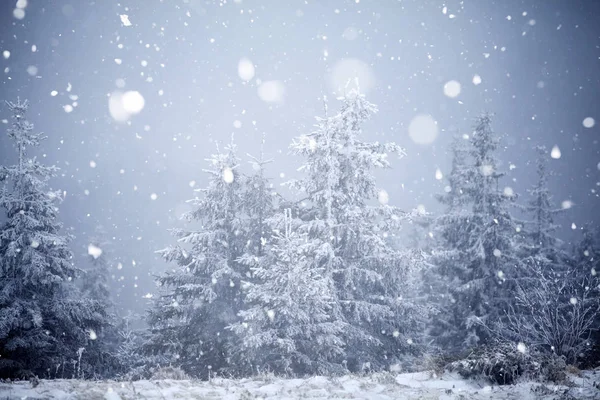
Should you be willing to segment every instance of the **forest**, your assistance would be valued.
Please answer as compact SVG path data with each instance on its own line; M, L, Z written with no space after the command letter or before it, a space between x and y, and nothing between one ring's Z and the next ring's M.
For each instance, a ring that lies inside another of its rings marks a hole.
M62 229L59 212L62 193L48 190L48 182L59 170L40 161L38 154L45 138L28 119L28 101L5 102L13 117L7 130L19 163L0 166L0 204L5 215L0 230L0 376L11 379L149 379L157 376L208 379L216 377L244 378L263 373L289 377L332 376L390 371L452 370L464 377L483 376L497 384L511 384L522 375L552 381L564 380L567 369L597 368L600 357L600 276L600 232L597 226L586 226L576 244L567 246L556 235L555 215L568 212L569 204L555 205L548 188L550 151L539 145L535 183L524 195L509 187L497 151L504 139L494 131L492 114L482 113L451 142L452 166L439 177L447 184L437 198L444 208L443 214L401 210L390 203L389 194L377 186L374 171L402 163L406 151L395 143L364 142L362 128L367 119L377 118L377 107L354 89L341 100L324 103L323 116L317 118L313 130L295 138L288 149L301 160L296 178L285 183L300 200L289 199L274 191L269 176L272 162L262 154L244 157L232 138L219 145L206 163L207 186L195 190L184 229L172 229L173 242L159 252L169 268L159 277L143 329L132 329L127 319L117 315L109 288L110 240L101 233L89 243L87 264L74 266L70 235Z
M0 0L0 400L295 400L599 400L600 388L600 0Z

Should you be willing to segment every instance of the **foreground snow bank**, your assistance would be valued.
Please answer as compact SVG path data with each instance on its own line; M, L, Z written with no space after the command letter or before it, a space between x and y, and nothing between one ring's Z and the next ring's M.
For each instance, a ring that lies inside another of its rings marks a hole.
M98 382L74 380L41 381L34 389L30 382L0 383L0 399L62 399L111 400L146 399L220 399L226 400L275 399L363 399L376 400L399 399L434 399L438 400L465 399L516 399L600 399L600 371L586 371L579 377L570 377L573 384L569 386L545 385L532 382L524 382L511 386L493 387L480 382L462 380L457 375L448 374L436 379L427 372L395 375L391 374L375 374L363 377L347 376L337 378L315 377L304 379L284 379L272 377L261 377L237 380L218 379L208 382L183 380L179 381L171 380L126 382L104 381Z

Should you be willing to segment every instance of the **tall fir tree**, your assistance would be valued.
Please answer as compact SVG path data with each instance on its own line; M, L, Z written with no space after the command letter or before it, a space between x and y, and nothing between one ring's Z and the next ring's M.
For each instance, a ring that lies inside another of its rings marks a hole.
M491 127L491 115L484 114L477 118L474 131L471 137L471 156L473 163L470 173L470 185L468 193L473 202L472 229L469 233L468 251L472 257L463 285L458 288L457 297L457 305L466 307L468 314L465 320L468 331L465 344L471 346L481 342L485 343L489 338L487 327L501 316L514 302L514 283L521 274L518 248L520 241L517 224L508 209L517 196L510 187L500 188L500 179L506 174L498 169L499 163L495 154L499 145L499 139Z
M454 136L451 147L452 157L451 171L446 176L447 184L444 188L444 194L435 197L445 208L444 212L435 218L433 230L433 236L434 244L428 267L424 269L424 283L431 303L436 306L437 311L433 317L427 333L435 339L436 344L446 349L455 349L461 347L463 338L465 311L454 306L455 300L453 291L462 284L465 274L463 266L469 262L469 254L463 250L468 248L468 242L469 232L472 228L472 200L469 196L471 181L469 162L469 150L470 142L463 137Z
M242 176L238 171L239 162L234 143L225 148L225 152L214 155L208 160L212 168L204 171L210 175L208 187L198 190L201 195L190 201L196 208L185 216L191 222L197 222L200 226L196 229L172 231L178 239L178 244L167 248L160 252L166 261L176 263L178 267L157 278L163 290L149 316L152 336L146 347L150 352L166 355L173 364L180 366L190 375L205 378L212 374L225 371L229 366L229 356L228 349L236 336L226 327L236 322L243 303L240 283L247 273L247 267L238 261L243 254L246 243L246 235L243 217L243 187Z
M524 241L520 247L525 269L520 283L525 286L528 273L527 269L542 273L550 279L564 279L572 265L571 256L564 247L562 241L558 239L556 232L559 227L555 222L556 216L564 213L565 209L552 207L552 198L548 188L547 151L542 145L535 148L537 154L536 165L537 178L536 182L528 192L530 198L525 206L521 206L528 219L521 221L522 236Z
M103 320L102 329L96 333L97 338L86 349L87 357L93 359L92 366L95 377L102 378L110 378L130 368L117 357L117 352L123 341L123 337L119 333L119 326L121 322L118 317L116 307L112 297L109 285L110 273L110 267L112 260L112 243L103 225L96 225L86 247L86 266L81 277L81 292L84 297L98 302L107 313L107 318Z
M107 233L101 225L97 225L94 234L90 239L87 248L87 258L88 264L82 279L82 290L83 294L101 303L105 309L113 310L114 306L109 287L111 254L110 253L111 243L108 239Z
M566 344L581 334L569 335L567 331L575 332L577 324L573 318L573 306L570 302L573 285L569 278L569 272L573 267L571 256L563 249L561 241L555 236L558 225L554 222L555 216L566 210L552 207L552 198L548 188L547 153L544 147L537 146L537 178L535 184L528 191L530 198L524 206L519 206L525 213L527 219L520 221L520 241L519 252L521 272L519 279L515 283L515 304L511 305L504 316L491 325L491 331L500 339L523 343L527 346L532 346L540 350L552 351L566 357L569 362L574 362L573 346Z
M43 376L82 377L86 370L82 364L87 358L82 356L85 348L101 328L105 314L99 302L83 298L72 281L76 278L78 271L73 265L71 252L68 247L70 236L61 234L62 226L57 217L58 211L57 204L61 199L60 191L47 191L47 181L58 172L56 167L48 167L27 156L30 149L38 146L45 137L33 131L33 126L25 117L28 107L27 101L6 102L12 114L13 123L8 130L8 136L15 142L18 158L18 165L0 167L0 181L4 182L0 195L0 205L6 212L6 220L0 227L0 374L4 376L35 375Z
M253 373L271 371L282 374L304 375L309 374L331 374L343 371L341 364L344 353L343 332L348 328L347 324L333 317L338 314L333 281L323 267L317 267L320 258L330 256L322 253L322 248L317 241L309 240L306 233L299 233L297 228L302 222L294 218L289 209L272 217L269 221L274 234L268 239L264 256L244 258L252 269L254 280L247 283L246 294L248 308L240 313L243 322L233 325L232 329L242 338L242 353L254 364L250 367Z
M521 274L519 253L518 226L508 209L516 196L510 187L500 188L500 180L505 174L499 170L499 163L496 157L499 141L491 126L491 115L483 114L476 119L473 132L469 139L466 161L461 160L465 153L456 154L455 161L450 177L453 181L449 195L442 197L442 202L448 205L447 213L440 218L441 223L442 249L438 253L440 257L440 272L449 288L450 301L445 304L447 318L441 318L438 322L446 323L448 332L443 334L441 344L448 344L456 351L487 343L491 337L490 326L514 304L514 284Z
M388 156L392 154L403 155L403 150L394 143L370 143L361 140L362 126L378 109L354 89L344 98L340 112L317 120L316 130L295 140L291 146L294 152L304 157L305 161L300 170L306 174L304 178L290 182L291 187L305 197L306 206L300 214L303 224L297 228L312 241L320 246L319 253L323 254L312 268L323 268L324 273L334 280L337 300L341 306L339 315L334 318L348 324L349 328L342 337L347 346L347 360L349 369L380 368L390 365L395 356L405 351L413 339L417 308L405 294L409 265L399 252L389 245L387 236L398 228L405 215L387 203L389 197L385 191L377 191L373 170L390 167ZM375 199L381 200L378 206L371 205Z
M267 220L273 216L275 209L272 192L270 188L270 183L266 176L265 166L272 162L272 159L265 159L263 150L265 139L263 135L261 146L260 157L255 157L248 154L253 171L245 180L243 199L244 208L247 218L246 224L248 232L248 241L246 247L247 254L259 257L263 255L263 249L268 232Z

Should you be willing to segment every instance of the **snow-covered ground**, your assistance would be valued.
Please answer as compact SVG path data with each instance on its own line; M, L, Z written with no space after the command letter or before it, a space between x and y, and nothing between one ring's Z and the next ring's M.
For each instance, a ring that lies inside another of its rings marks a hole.
M435 378L426 372L396 375L390 374L376 374L364 377L348 376L337 378L314 377L306 379L283 379L272 377L262 377L238 380L218 379L208 382L183 380L179 381L172 380L124 382L67 380L41 381L37 387L33 388L30 382L0 383L0 399L72 399L101 400L152 399L221 399L225 400L274 399L367 399L371 400L402 399L446 400L455 399L471 400L484 399L516 399L520 400L535 399L600 399L600 371L586 371L580 377L569 376L573 384L568 386L560 386L530 382L523 382L513 386L491 386L480 382L463 380L453 374L447 374L440 378Z

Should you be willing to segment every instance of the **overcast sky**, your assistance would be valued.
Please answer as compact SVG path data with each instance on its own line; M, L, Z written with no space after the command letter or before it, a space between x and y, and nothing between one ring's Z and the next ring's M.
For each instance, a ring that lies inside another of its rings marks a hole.
M340 86L357 74L361 89L381 111L363 128L366 140L394 141L406 148L407 157L393 161L393 169L378 174L378 185L389 193L390 203L409 209L422 205L433 214L441 210L432 196L443 191L444 182L436 179L436 169L447 172L450 162L448 147L453 131L470 135L473 118L483 110L495 113L494 129L504 136L499 156L508 174L501 184L513 188L526 201L526 188L535 180L534 144L547 146L550 169L556 174L549 180L557 208L567 199L575 205L562 217L560 235L567 240L575 239L584 223L598 220L600 180L599 33L600 2L590 0L550 1L486 0L442 1L349 0L345 1L253 0L203 1L197 0L58 0L0 1L0 98L9 100L30 99L30 120L49 137L34 153L62 169L51 187L68 192L59 215L76 238L72 246L79 262L86 253L89 236L101 224L114 241L113 284L120 307L142 311L146 302L143 296L155 290L152 275L169 267L153 253L174 242L167 230L182 223L178 219L193 195L192 181L198 188L206 183L205 158L234 134L241 156L259 151L261 136L266 133L266 154L275 159L268 172L276 189L296 172L301 160L288 154L291 138L311 131L315 117L323 114L323 95L329 98L329 109L337 109ZM437 137L409 136L409 127L426 116L437 123ZM15 154L6 134L0 135L0 164L15 162ZM1 107L0 120L9 118L7 107ZM551 158L550 151L556 145L561 158Z

